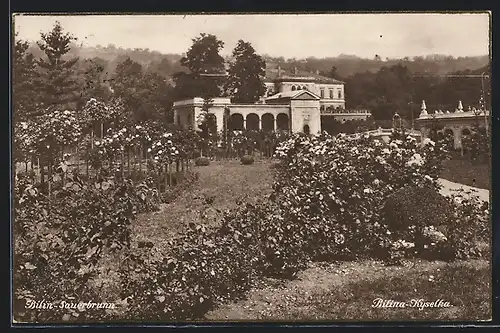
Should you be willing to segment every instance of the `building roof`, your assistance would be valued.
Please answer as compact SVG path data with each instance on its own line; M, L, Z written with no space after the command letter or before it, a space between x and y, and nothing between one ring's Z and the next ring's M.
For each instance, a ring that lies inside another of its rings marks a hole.
M291 91L281 92L271 96L265 98L266 102L267 100L288 99L295 99L299 97L304 94L307 94L311 96L315 99L320 99L320 97L313 93L309 91L305 90L297 90L295 91Z
M281 69L281 75L278 75L278 68L266 68L266 74L265 81L271 82L278 81L296 81L307 82L307 81L319 83L345 84L343 81L338 80L314 73L302 70L297 70L295 73L294 71Z

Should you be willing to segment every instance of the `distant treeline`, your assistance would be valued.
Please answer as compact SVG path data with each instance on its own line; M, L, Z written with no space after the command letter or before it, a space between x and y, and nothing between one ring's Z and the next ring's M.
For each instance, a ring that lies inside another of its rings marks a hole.
M424 72L440 74L466 70L473 70L486 66L489 62L488 55L471 57L457 57L442 55L430 55L423 57L407 57L400 59L383 59L377 56L372 59L362 58L352 55L340 55L336 57L320 58L311 57L304 59L286 59L282 57L263 56L268 68L275 68L279 64L284 70L296 67L300 70L328 73L333 67L337 67L337 74L343 78L351 76L357 73L372 72L378 72L383 66L388 67L399 64L406 66L412 72ZM106 46L81 46L73 43L68 56L77 56L83 59L99 58L109 63L109 72L113 72L117 64L128 57L132 60L152 69L165 76L170 76L181 70L187 70L180 65L181 54L163 54L157 51L146 49L126 49L110 44ZM36 57L41 57L43 52L33 43L28 51Z

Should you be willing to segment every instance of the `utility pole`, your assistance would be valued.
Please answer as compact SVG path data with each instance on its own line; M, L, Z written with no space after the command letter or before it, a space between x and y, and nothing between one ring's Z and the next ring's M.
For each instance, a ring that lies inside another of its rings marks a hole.
M486 113L486 98L485 94L484 85L485 72L484 71L481 75L482 92L481 93L481 107L483 111L485 123L485 127L486 133L487 139L489 135L488 127L489 125L488 123L488 119Z

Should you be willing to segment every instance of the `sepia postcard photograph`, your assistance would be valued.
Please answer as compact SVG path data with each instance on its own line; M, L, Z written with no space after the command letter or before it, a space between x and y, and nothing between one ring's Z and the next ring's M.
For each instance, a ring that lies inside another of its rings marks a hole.
M491 61L490 40L491 12L362 12L356 13L288 14L38 14L17 13L12 16L11 66L12 172L11 246L12 250L11 324L173 323L290 322L484 322L492 319L491 126Z

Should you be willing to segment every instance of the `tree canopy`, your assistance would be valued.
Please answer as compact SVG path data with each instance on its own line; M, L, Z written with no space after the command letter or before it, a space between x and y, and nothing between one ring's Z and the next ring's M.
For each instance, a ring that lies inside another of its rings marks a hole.
M176 83L176 96L180 98L187 98L198 97L209 98L221 96L222 92L221 88L224 82L224 77L210 76L214 74L225 74L225 64L224 59L219 53L225 44L214 35L210 34L201 33L199 37L192 39L193 43L185 56L181 58L180 63L190 71L187 73L177 73L173 76Z
M265 74L266 63L255 51L251 44L242 40L239 40L237 45L233 51L232 56L235 60L230 64L229 71L229 75L226 87L231 97L233 102L240 103L254 103L265 93L266 89L265 85L263 81Z

